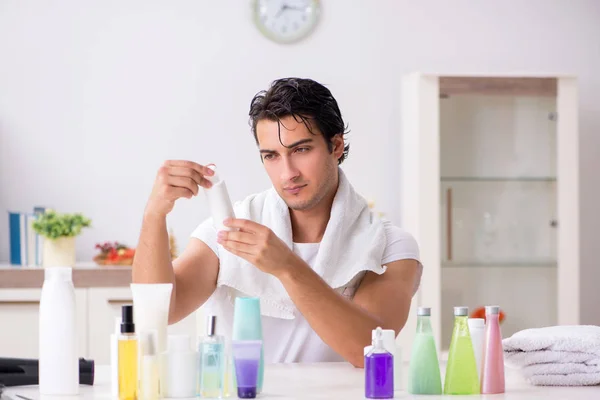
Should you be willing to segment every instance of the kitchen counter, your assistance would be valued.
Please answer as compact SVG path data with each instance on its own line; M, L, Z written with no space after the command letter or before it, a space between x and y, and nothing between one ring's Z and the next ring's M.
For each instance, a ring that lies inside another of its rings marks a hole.
M101 287L128 287L131 282L131 267L127 266L99 266L92 262L76 264L73 270L73 283L76 288ZM41 288L44 280L44 268L32 267L15 266L4 263L0 263L0 289Z
M321 363L319 364L283 364L267 365L265 369L264 390L257 398L282 400L291 399L364 399L364 373L363 369L357 369L346 363ZM574 400L583 399L600 399L600 387L537 387L529 384L514 370L506 369L506 393L497 395L443 396L422 396L410 395L403 390L395 391L395 398L417 399L450 399L454 400L467 399L507 399L514 400L537 399L553 400L562 399ZM79 399L93 400L110 399L109 368L106 366L97 366L96 371L96 384L92 386L80 386ZM6 394L13 400L21 400L16 394L35 400L42 399L36 386L28 387L13 387L8 389ZM402 373L405 383L409 366L405 364ZM237 395L229 398L236 399Z

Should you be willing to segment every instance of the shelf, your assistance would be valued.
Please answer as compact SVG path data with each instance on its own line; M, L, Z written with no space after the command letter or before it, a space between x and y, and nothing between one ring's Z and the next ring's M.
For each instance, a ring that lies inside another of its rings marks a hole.
M441 265L444 268L556 268L557 266L556 262L510 262L503 261L493 262L453 262L443 261Z
M458 176L456 177L441 177L441 182L556 182L556 177L491 177L476 177Z

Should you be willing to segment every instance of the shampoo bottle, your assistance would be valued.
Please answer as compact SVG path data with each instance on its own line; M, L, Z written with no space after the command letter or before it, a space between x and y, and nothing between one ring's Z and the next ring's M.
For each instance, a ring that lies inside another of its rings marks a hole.
M444 394L453 395L459 395L480 394L480 387L475 356L467 322L468 307L454 307L455 320L449 352L444 385Z

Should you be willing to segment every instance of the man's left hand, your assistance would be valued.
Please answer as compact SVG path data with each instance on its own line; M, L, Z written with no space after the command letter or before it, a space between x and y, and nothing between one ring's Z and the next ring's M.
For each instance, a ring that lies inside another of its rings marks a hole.
M277 276L289 268L293 262L297 261L298 257L294 254L292 250L267 227L252 221L243 219L229 219L224 222L225 226L236 229L238 229L233 231L221 231L218 233L217 240L225 249L251 263L264 272Z

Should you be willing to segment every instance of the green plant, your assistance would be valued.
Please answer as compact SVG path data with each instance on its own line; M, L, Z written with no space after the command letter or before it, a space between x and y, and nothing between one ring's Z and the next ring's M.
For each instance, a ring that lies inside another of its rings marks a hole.
M82 228L91 226L91 220L78 213L74 214L66 214L58 213L52 210L48 210L44 213L39 215L32 225L35 232L49 239L57 239L63 237L74 237L80 234L82 229Z

